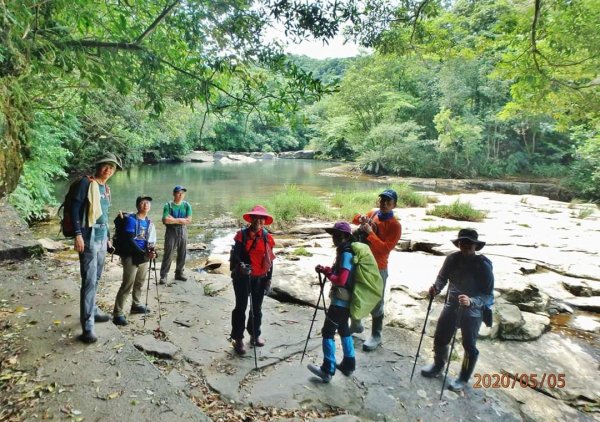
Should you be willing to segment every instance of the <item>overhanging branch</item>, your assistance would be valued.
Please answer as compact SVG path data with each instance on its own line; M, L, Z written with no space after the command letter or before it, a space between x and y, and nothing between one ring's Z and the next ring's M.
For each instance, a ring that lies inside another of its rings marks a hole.
M136 39L135 44L139 44L156 29L157 26L163 21L173 8L179 4L181 0L176 0L170 5L165 8L161 13L147 29Z

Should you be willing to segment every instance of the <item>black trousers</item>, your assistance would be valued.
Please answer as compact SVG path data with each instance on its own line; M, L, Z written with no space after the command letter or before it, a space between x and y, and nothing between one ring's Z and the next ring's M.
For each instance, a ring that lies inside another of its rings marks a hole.
M439 318L434 337L434 349L437 350L444 346L449 345L452 339L456 325L458 307L450 304L446 304L443 309ZM482 321L481 317L469 317L463 314L461 318L460 326L462 337L462 344L466 354L471 358L476 358L479 353L476 344L479 331Z
M350 314L350 309L333 305L330 305L327 312L327 316L322 329L322 335L324 339L329 338L333 339L336 332L337 331L341 337L346 337L351 335L348 322Z
M246 309L248 308L249 296L251 293L254 311L250 310L248 320L246 326L247 332L253 337L258 338L261 333L262 311L262 305L265 293L266 277L251 277L242 275L233 278L233 284L235 295L236 305L232 312L232 325L231 338L236 339L240 339L244 337L244 327L246 320Z

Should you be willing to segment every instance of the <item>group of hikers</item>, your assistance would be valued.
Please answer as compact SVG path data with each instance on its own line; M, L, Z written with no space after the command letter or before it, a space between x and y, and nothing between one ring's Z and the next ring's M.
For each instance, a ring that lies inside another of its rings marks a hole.
M308 365L308 370L327 384L338 370L348 377L357 369L353 334L364 332L362 318L370 312L372 319L370 337L361 345L364 352L374 351L382 342L385 285L388 277L388 258L401 236L401 225L393 214L399 198L394 190L386 189L378 195L377 208L355 216L351 222L359 228L353 231L349 222L341 221L326 229L336 248L336 255L332 266L317 265L315 269L319 276L322 298L325 280L330 281L329 305L321 332L323 356L322 365ZM457 330L461 330L464 356L459 376L447 385L451 391L462 391L468 383L478 359L477 338L482 321L490 324L494 280L491 261L477 252L485 246L474 229L461 229L452 242L459 250L447 256L434 283L428 290L430 310L433 298L449 284L445 303L434 334L434 362L420 369L423 377L438 377L447 363ZM271 289L275 241L265 226L272 224L273 218L263 206L257 205L242 216L248 226L236 232L230 258L230 267L235 297L235 306L231 315L231 337L235 353L243 355L247 352L243 332L248 331L252 347L263 347L267 341L261 336L263 298ZM75 249L79 254L82 281L80 302L82 333L79 339L86 343L95 343L94 322L107 322L111 317L100 312L95 301L97 284L100 278L106 253L112 247L108 227L108 210L110 203L110 190L106 182L122 164L115 155L108 153L97 160L95 176L81 179L71 209L72 215L78 216L75 231ZM156 229L148 217L152 198L142 194L136 200L137 213L120 217L125 219L123 231L127 234L128 253L121 254L123 269L123 280L116 297L112 321L118 325L127 325L123 309L128 296L132 292L131 313L148 314L149 310L141 301L141 291L150 265L156 258ZM187 281L184 274L187 240L186 226L191 223L192 206L184 200L186 189L178 184L173 190L173 200L164 204L162 220L166 227L164 248L160 274L160 284L166 283L172 260L176 254L175 280ZM371 286L363 286L360 264L363 260L372 264L377 281ZM336 331L340 336L343 353L342 362L336 363ZM369 289L376 292L375 296L367 294ZM356 312L357 303L363 308Z

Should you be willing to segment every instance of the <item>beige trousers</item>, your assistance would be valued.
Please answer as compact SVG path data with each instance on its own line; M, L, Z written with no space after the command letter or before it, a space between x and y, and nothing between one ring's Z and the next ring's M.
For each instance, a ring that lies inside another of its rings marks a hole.
M146 262L137 266L132 263L132 257L120 258L123 266L123 278L122 283L116 297L113 313L113 318L124 315L123 310L129 293L132 292L132 306L139 305L141 304L142 290L147 274L149 263Z

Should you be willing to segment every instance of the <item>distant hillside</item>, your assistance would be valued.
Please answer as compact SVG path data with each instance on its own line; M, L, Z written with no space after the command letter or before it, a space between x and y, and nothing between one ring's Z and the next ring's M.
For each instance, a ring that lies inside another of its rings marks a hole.
M290 59L300 67L308 72L312 72L315 77L326 83L330 83L335 81L341 79L346 71L356 59L355 57L347 58L339 58L317 59L311 58L305 55L289 55Z

